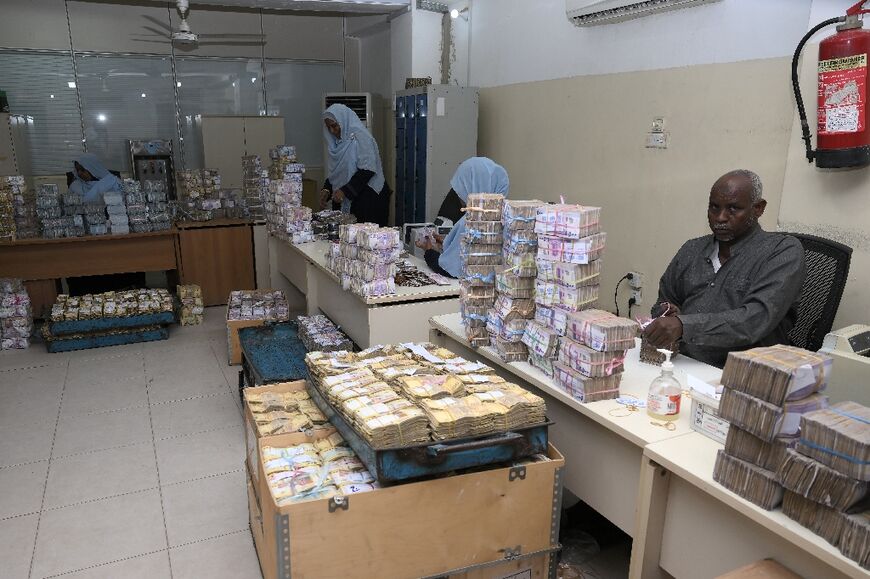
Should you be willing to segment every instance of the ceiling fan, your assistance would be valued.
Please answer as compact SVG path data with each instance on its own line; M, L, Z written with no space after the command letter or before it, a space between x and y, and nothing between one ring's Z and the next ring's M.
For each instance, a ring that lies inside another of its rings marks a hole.
M193 31L187 19L190 13L189 0L176 0L176 9L180 19L176 30L164 21L148 16L143 17L159 26L164 30L160 30L147 26L143 28L164 38L168 36L175 48L191 50L200 46L215 45L241 45L260 46L264 44L266 38L261 34L239 33L207 34L198 34ZM160 41L144 39L143 42L165 42Z

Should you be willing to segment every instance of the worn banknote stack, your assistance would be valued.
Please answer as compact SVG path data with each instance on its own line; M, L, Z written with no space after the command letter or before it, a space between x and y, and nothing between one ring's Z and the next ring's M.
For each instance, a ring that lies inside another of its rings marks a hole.
M266 436L327 429L330 425L327 418L312 400L305 389L282 392L271 391L267 392L253 392L245 391L244 396L261 436Z
M319 437L310 442L288 447L266 446L262 448L263 469L272 495L277 505L281 506L310 500L350 495L373 490L380 486L338 432L327 436Z
M218 170L206 168L202 169L183 170L177 172L178 182L178 195L177 206L180 220L207 221L214 218L214 212L221 208L219 193L222 182L221 176Z
M105 204L109 220L109 231L112 235L123 234L129 234L131 231L129 218L125 201L125 193L121 191L110 191L103 193L102 197Z
M261 320L271 322L284 322L289 320L289 305L283 290L238 290L231 292L228 302L227 320Z
M125 201L130 231L136 233L150 232L152 230L151 225L148 219L148 211L144 193L140 182L133 179L124 179L123 182L124 202Z
M401 236L398 229L379 226L371 223L354 223L339 226L339 243L330 244L327 254L327 266L341 281L343 288L364 297L375 297L394 294L396 290L395 278L397 261L402 251Z
M785 490L782 508L783 513L821 536L865 569L870 569L870 408L854 402L841 402L824 409L802 415L800 436L794 449L789 449L778 470L778 478Z
M460 242L461 278L460 310L466 337L473 347L490 345L491 339L487 328L489 310L493 307L496 297L496 268L502 264L503 238L503 229L502 216L504 205L504 195L490 193L477 193L468 195L465 218L466 232Z
M261 221L266 218L265 207L269 191L269 170L263 166L260 155L242 156L242 168L243 172L242 179L242 191L249 216L252 220Z
M639 328L635 321L617 316L602 310L591 309L568 314L565 336L559 337L558 361L553 363L556 382L575 398L582 402L590 402L618 398L626 351L633 348Z
M375 347L358 353L344 352L309 352L306 361L314 386L354 427L366 439L376 447L385 447L485 435L540 423L545 420L546 405L542 399L495 375L490 367L463 359L448 351L429 344L404 344L400 346Z
M597 301L599 289L600 259L604 246L605 234L600 231L601 208L561 203L542 205L536 210L535 231L538 237L536 260L535 300L536 304L535 320L522 340L529 346L529 362L551 377L557 375L554 363L558 349L558 337L566 334L569 313L594 307Z
M179 321L182 326L200 325L203 321L204 307L201 288L199 285L177 285L177 296L180 302L179 313Z
M528 348L522 341L526 326L534 316L535 306L534 298L536 269L534 260L537 247L537 235L534 229L537 210L544 202L538 201L513 201L505 200L502 214L502 231L496 235L490 235L478 229L476 222L469 222L466 227L466 235L489 242L502 242L503 252L503 264L496 267L495 274L497 300L488 313L487 328L493 346L504 361L525 361L528 357Z
M299 337L307 351L353 351L353 343L331 320L324 315L319 314L312 316L301 316L297 317L298 333Z
M730 353L723 370L722 381L724 388L719 410L720 416L731 423L724 450L719 450L713 476L716 481L744 498L768 510L774 508L782 501L783 491L777 473L795 446L800 432L801 415L827 407L827 398L819 393L826 388L832 362L829 356L792 347L780 345Z
M145 205L147 221L151 231L160 231L169 229L171 226L171 219L169 214L167 193L165 184L160 181L155 181L147 180L142 182L143 201Z
M36 210L36 198L34 193L27 187L24 176L17 175L0 177L0 239L23 239L36 238L40 236L40 227L39 220Z
M304 165L298 162L295 147L290 145L279 145L270 150L271 164L269 168L268 192L265 205L266 218L269 230L276 235L294 243L302 243L314 240L312 225L312 212L310 208L302 206L302 202Z
M13 278L0 278L0 349L4 350L17 349L23 349L29 347L33 324L32 308L29 295L21 280Z
M52 307L51 316L51 321L70 321L152 314L174 311L173 298L166 289L138 289L113 292L107 292L99 294L87 294L80 296L59 295Z

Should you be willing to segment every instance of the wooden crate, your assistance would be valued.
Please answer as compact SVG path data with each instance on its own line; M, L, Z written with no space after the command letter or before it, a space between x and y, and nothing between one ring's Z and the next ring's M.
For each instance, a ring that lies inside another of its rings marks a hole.
M258 441L263 438L268 439L272 436L262 436L257 429L256 422L248 404L249 394L269 392L282 393L306 390L306 380L272 384L262 386L243 389L246 450L246 459L249 475L255 485L255 491L259 495L259 471L256 467L260 459ZM313 429L306 440L311 441L326 437L336 432L333 427Z
M470 570L449 575L446 579L545 579L551 576L551 571L555 570L558 556L554 551L517 559L512 561L500 562Z
M266 481L262 463L257 464L260 493L254 492L252 511L259 512L263 527L258 554L265 579L355 579L405 579L456 575L456 579L478 579L500 576L468 574L475 568L488 567L511 556L538 555L557 550L564 457L551 445L549 451L550 461L515 467L505 467L423 481L397 485L347 497L341 502L331 499L315 500L278 507ZM309 440L303 433L260 438L257 446L298 444Z

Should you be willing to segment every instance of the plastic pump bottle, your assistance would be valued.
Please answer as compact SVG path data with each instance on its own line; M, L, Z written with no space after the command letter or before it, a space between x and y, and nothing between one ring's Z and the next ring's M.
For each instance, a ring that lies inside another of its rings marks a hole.
M682 387L673 374L674 365L670 360L672 352L664 348L657 351L664 354L666 358L661 367L661 374L652 381L649 390L647 404L647 411L650 416L661 421L672 421L677 420L680 410Z

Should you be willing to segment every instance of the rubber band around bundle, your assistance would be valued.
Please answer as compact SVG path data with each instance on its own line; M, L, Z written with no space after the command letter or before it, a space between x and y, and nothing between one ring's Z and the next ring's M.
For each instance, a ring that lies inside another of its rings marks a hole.
M838 409L834 407L830 407L826 409L831 411L838 415L856 420L865 424L870 424L870 420L864 418L844 411Z
M863 465L870 464L870 460L861 460L843 453L830 449L807 440L801 436L800 442L805 445L815 450L841 458L851 463Z

